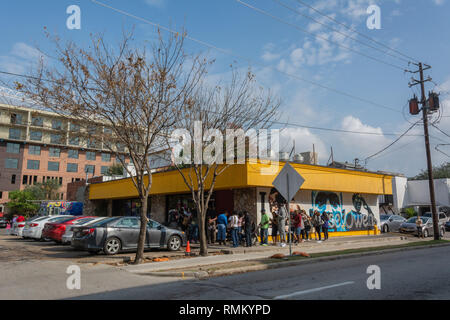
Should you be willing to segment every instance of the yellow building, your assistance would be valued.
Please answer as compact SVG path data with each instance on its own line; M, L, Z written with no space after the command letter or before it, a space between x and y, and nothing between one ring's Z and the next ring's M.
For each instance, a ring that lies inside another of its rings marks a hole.
M305 182L295 196L290 205L291 211L300 208L311 214L316 210L331 213L330 228L330 236L344 235L375 234L373 223L368 225L369 221L379 221L379 208L378 195L392 195L392 175L362 171L296 163L291 163L295 170L303 176ZM284 165L282 161L275 167L258 163L248 163L231 165L217 178L214 195L211 200L211 208L218 213L225 211L241 211L245 210L252 214L255 220L259 223L263 207L271 217L271 201L274 191L272 183ZM167 222L169 210L181 207L194 208L189 190L178 171L172 170L153 174L153 180L150 199L149 214L152 218L161 222ZM89 199L95 206L98 212L108 207L112 209L112 215L122 215L137 214L139 210L139 203L137 193L130 178L91 184L89 191ZM367 218L373 216L373 220Z

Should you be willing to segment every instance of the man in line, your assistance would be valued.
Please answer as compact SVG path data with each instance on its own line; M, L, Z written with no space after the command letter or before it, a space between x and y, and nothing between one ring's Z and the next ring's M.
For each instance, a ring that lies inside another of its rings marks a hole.
M268 234L269 222L269 218L264 208L263 210L262 208L261 213L262 214L261 219L260 225L261 231L261 245L263 246L267 246L268 244Z

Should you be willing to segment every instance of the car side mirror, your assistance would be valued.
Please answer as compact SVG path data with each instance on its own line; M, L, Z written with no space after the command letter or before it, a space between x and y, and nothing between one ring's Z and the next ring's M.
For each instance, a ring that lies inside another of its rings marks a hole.
M393 218L389 218L389 220L387 221L392 222L393 220Z

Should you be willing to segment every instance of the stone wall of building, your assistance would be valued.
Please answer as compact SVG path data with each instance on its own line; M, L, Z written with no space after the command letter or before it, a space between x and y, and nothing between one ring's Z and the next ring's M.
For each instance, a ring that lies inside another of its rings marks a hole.
M166 196L162 195L156 195L150 197L151 205L151 218L157 221L157 222L164 223L166 222Z
M256 188L247 188L243 189L237 189L233 190L234 208L237 212L242 211L248 211L252 217L253 221L257 222L257 207Z

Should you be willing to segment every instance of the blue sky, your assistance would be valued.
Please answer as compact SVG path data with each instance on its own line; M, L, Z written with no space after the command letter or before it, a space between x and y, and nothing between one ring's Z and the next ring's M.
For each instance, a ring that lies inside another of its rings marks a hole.
M178 30L184 25L190 36L251 59L251 65L259 83L279 95L283 101L281 119L310 126L379 133L375 136L337 133L293 127L283 131L282 145L292 144L292 138L296 143L296 151L310 151L314 142L321 164L325 164L332 145L336 161L351 161L356 157L362 159L378 151L396 138L384 133L403 133L415 118L402 114L402 108L417 88L410 89L407 85L411 75L310 36L248 8L234 0L98 0L111 6L160 24ZM429 73L442 91L450 91L450 42L447 37L450 26L450 0L423 0L419 1L395 0L303 0L314 7L368 36L416 59L432 65L433 69ZM122 28L136 27L136 40L144 45L155 38L155 28L140 21L125 16L87 0L53 0L33 1L18 0L1 4L0 25L3 31L0 52L0 70L20 73L25 72L38 56L33 48L37 46L51 55L51 47L44 36L44 25L51 32L84 45L88 42L90 33L103 32L113 44L120 39ZM359 44L288 10L272 0L242 0L301 28L307 29L352 49L404 68L408 67L407 63ZM394 171L413 175L426 166L423 138L406 136L379 158L368 162L368 169ZM211 71L216 78L225 77L231 64L243 68L248 68L248 61L216 51L193 42L188 42L188 51L202 52L217 60ZM285 4L315 18L340 31L367 42L364 38L329 21L294 0L279 0ZM396 110L388 110L322 89L310 83L289 77L285 73L292 74ZM66 8L73 3L81 7L81 30L67 30L66 25ZM381 30L369 30L365 24L369 15L365 11L370 4L377 4L381 10ZM449 138L432 129L433 163L438 164L448 160L447 156L434 150L436 144L450 142ZM443 118L437 126L450 133L450 118ZM424 128L417 126L410 134L421 134ZM446 96L441 96L443 106L450 106ZM427 89L432 89L435 85L429 82ZM440 147L450 155L450 150Z

